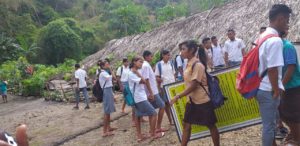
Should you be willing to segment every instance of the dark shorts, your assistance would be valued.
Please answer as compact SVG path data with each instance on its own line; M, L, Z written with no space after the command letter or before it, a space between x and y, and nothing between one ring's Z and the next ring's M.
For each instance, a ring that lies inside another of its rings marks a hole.
M286 90L283 94L283 96L280 102L279 111L280 117L283 121L287 122L300 123L300 87L295 87L297 88L286 89Z
M192 124L206 126L211 126L216 124L217 120L212 103L209 100L209 102L201 104L187 103L186 106L186 110L184 115L184 119L183 121L187 123Z
M1 91L1 95L4 96L8 95L7 94L7 91Z
M133 106L135 112L135 116L137 117L148 116L152 116L157 114L154 108L150 103L148 100L146 100L135 104L135 106Z
M149 102L151 103L151 104L155 109L160 108L164 108L165 107L165 103L164 102L160 96L161 95L158 94L154 95L154 101Z

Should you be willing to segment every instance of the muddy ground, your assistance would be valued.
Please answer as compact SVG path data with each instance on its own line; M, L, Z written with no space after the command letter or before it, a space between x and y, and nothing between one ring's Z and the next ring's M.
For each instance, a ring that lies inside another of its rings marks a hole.
M81 102L79 110L72 110L74 104L70 103L61 103L45 101L43 98L38 99L34 98L28 98L13 96L9 96L9 102L5 104L0 101L0 128L10 132L12 134L14 134L16 126L21 123L27 124L29 137L31 146L111 146L136 146L134 145L160 146L179 145L179 143L175 129L175 127L171 127L170 131L166 132L166 134L163 138L155 140L147 140L141 143L136 143L135 130L131 125L131 109L127 107L126 110L127 114L122 114L120 110L123 100L120 96L117 96L117 112L112 115L112 127L119 127L114 136L103 138L101 137L102 127L102 117L103 115L102 104L96 103L91 103L91 109L87 110L83 109L85 105ZM260 134L261 125L257 125L246 128L221 134L221 146L261 146L260 142L261 132ZM204 138L190 142L189 146L212 146L211 138ZM166 116L163 120L163 127L169 127ZM142 127L144 132L148 132L148 124L144 123Z

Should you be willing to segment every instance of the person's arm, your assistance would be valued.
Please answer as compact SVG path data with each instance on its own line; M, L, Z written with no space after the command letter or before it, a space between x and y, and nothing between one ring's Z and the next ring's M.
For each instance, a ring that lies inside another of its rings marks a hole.
M245 56L246 54L246 48L245 50L246 46L243 40L241 40L240 44L241 42L241 47L242 55Z
M242 48L241 52L242 50L242 55L245 56L246 55L246 51L245 48Z
M156 64L155 69L155 74L158 86L159 88L161 86L162 80L159 74L158 64L157 66Z
M150 84L149 77L150 71L148 71L152 69L150 68L144 67L143 70L143 76L145 80L145 84L148 91L150 95L148 97L149 100L153 100L154 99L154 95Z
M77 74L75 73L76 86L76 89L79 89L79 78Z
M291 64L287 66L287 69L285 73L282 81L283 83L283 85L285 85L290 81L295 70L296 66L295 64Z
M180 66L179 65L178 70L182 77L183 77L183 68L184 67Z
M121 82L121 67L119 67L116 74L117 82L119 86L121 91L123 92L124 88L122 83Z
M229 64L228 57L228 52L225 52L224 56L225 66L229 67L228 66Z
M268 71L267 71L270 82L274 93L273 94L273 98L278 98L280 94L280 90L278 84L278 67L274 67L272 68L268 68Z
M186 89L181 93L177 95L172 99L170 103L171 105L177 102L179 98L180 99L182 97L186 96L196 89L198 84L200 84L195 80L193 80L190 85L191 86L186 87L188 88Z
M226 43L226 41L223 48L224 53L224 57L225 65L227 68L229 64L228 65L229 59L228 61L229 57L228 51L228 47Z

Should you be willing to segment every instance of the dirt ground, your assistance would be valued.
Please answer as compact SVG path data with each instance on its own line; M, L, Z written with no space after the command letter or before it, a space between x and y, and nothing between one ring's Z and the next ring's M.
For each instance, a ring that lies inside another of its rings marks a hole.
M5 104L0 101L0 128L13 134L14 134L16 126L21 123L27 124L29 137L31 146L57 146L61 145L68 146L134 146L136 145L159 146L179 145L179 143L175 129L175 127L171 127L170 131L166 132L166 134L163 138L155 140L147 140L141 143L136 143L135 129L131 127L131 109L127 107L126 110L127 114L121 114L120 109L123 101L121 97L117 95L117 101L116 105L117 109L116 113L112 114L112 127L119 127L114 136L103 138L101 137L102 127L102 117L103 115L102 104L96 103L91 103L91 109L87 110L83 109L85 105L81 102L79 110L72 110L74 104L68 103L61 103L45 101L41 97L40 99L9 96L9 102ZM221 146L260 146L261 129L261 125L258 125L242 129L221 134ZM190 146L212 146L211 138L203 138L189 143ZM148 124L144 122L142 126L144 132L148 132ZM166 116L163 120L163 127L169 128Z

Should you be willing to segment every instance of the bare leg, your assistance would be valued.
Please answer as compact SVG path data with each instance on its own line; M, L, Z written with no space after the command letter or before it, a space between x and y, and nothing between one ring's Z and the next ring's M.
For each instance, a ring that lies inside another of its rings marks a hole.
M125 99L122 106L122 111L120 112L125 113L125 108L126 104Z
M155 130L157 118L157 115L152 115L154 116L149 116L150 128L150 130L151 136L155 136Z
M183 127L183 132L181 146L187 146L188 143L190 138L191 132L191 124L183 122L185 123L183 125L184 129Z
M214 125L212 126L210 126L208 127L210 131L212 139L214 146L220 146L220 138L218 130L216 126Z
M104 122L103 131L103 135L107 134L107 133L109 129L110 115L111 114L105 114L104 117Z
M168 103L166 103L165 106L165 111L167 115L170 125L173 125L171 114L170 108L170 104Z
M134 118L136 119L135 122L137 134L138 139L142 139L143 137L142 138L141 127L141 117L136 117L138 118Z
M156 129L161 129L161 125L164 113L164 108L160 108L158 114L157 122Z

